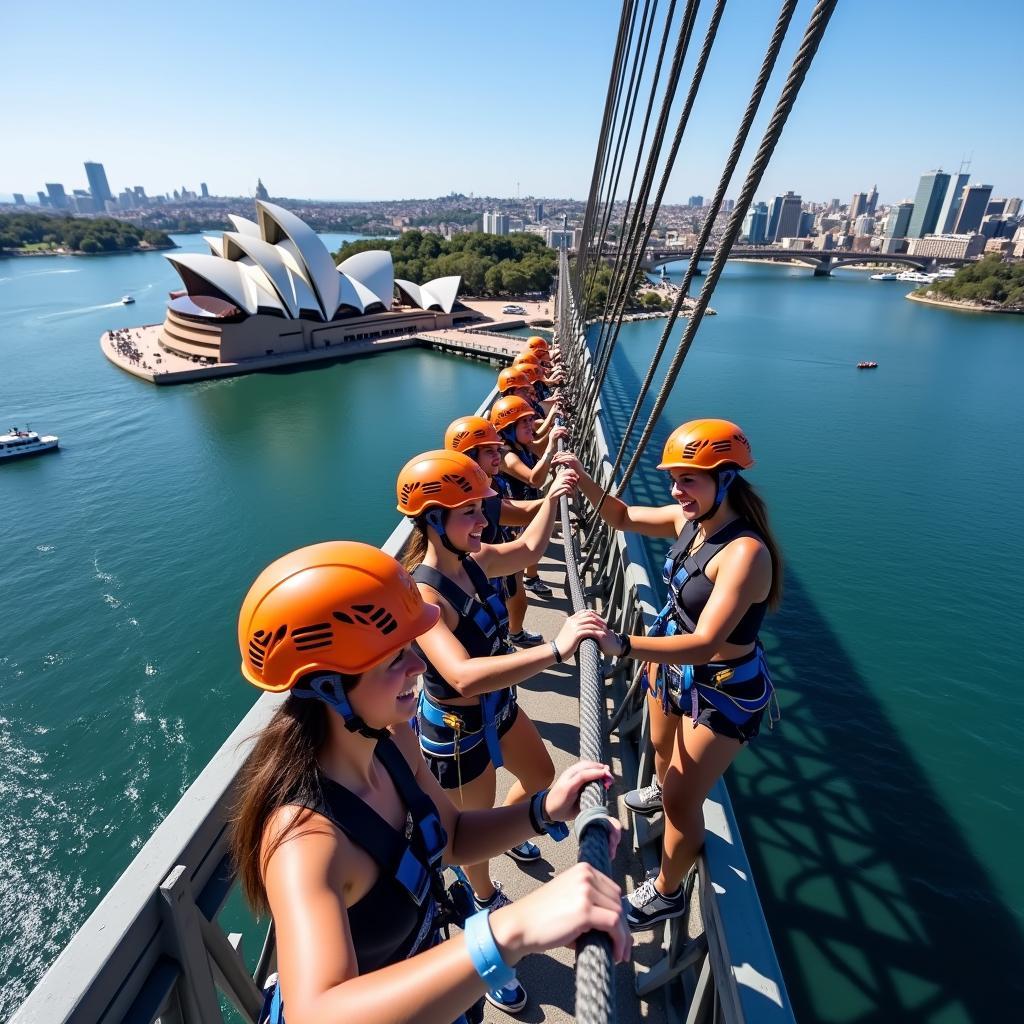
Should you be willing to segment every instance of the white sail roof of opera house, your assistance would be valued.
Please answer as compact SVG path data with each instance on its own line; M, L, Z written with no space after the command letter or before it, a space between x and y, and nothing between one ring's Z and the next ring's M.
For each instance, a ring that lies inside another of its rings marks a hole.
M437 308L449 314L454 306L461 280L459 276L439 278L422 285L395 279L391 253L385 249L358 252L335 267L330 253L318 235L296 215L270 202L256 201L258 222L229 214L235 230L224 232L222 237L204 236L211 253L168 255L190 294L206 294L209 288L248 314L265 313L291 318L310 315L331 322L346 309L362 314L392 309L396 285L404 301L423 309Z

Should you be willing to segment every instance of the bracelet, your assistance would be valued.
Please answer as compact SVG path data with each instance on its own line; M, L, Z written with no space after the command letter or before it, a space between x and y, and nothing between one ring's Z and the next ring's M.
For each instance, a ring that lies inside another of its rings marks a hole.
M557 646L556 642L553 639L550 644L555 660L555 664L560 664L563 662L563 658Z
M494 939L489 923L490 908L478 912L467 918L464 933L467 949L474 967L481 979L485 981L491 990L505 987L516 980L516 971L505 963Z
M535 794L531 799L529 807L529 815L532 826L537 834L546 834L556 841L560 841L568 837L569 831L565 823L551 819L546 812L545 803L549 790L545 789Z
M622 649L620 655L618 656L620 659L625 658L630 654L632 646L629 635L625 633L617 634L616 638Z

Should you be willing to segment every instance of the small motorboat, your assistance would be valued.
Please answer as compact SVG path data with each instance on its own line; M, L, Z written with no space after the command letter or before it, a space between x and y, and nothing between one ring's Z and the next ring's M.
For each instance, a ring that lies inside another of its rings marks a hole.
M0 461L39 454L56 450L59 444L59 437L52 435L45 435L41 436L35 431L28 429L22 430L12 426L8 432L0 435Z
M879 364L874 361L862 361L857 364L857 369L873 369L877 368Z
M120 303L124 305L134 304L135 300L131 295L125 295L121 298Z
M897 275L893 272L881 272L870 275L870 280L889 281L893 281L897 280Z

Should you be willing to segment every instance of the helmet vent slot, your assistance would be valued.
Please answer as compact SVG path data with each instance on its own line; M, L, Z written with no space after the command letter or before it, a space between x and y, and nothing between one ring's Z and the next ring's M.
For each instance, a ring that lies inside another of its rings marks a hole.
M333 637L331 625L325 622L296 628L291 631L291 636L296 650L308 650L331 645Z
M720 453L732 451L732 440L717 440L710 443L714 451Z
M262 673L266 659L273 647L283 639L287 633L287 625L281 625L274 631L261 629L256 631L250 639L248 648L254 667Z
M370 604L352 605L348 612L336 611L332 613L337 620L347 624L359 624L376 628L384 635L388 635L396 629L398 624L393 615L383 607Z
M466 431L462 431L453 438L451 447L456 450L460 450L463 443L468 436L470 436L470 432ZM476 436L480 436L480 432L476 432Z
M687 443L684 447L683 454L685 459L691 459L710 442L706 440L695 440Z
M473 490L471 482L460 474L449 473L444 475L443 480L458 487L465 493L469 493Z

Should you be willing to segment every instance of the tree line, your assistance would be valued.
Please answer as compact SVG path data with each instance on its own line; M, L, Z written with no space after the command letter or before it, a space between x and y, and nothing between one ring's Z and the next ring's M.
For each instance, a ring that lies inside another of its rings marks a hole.
M391 252L396 277L422 284L436 278L457 275L461 277L460 294L470 296L521 295L528 292L548 292L554 279L558 256L537 234L517 233L501 236L476 232L459 234L447 239L435 233L428 233L413 229L405 232L396 239L363 239L346 244L333 255L337 263L361 251L386 249Z
M168 236L160 231L145 229L110 218L82 218L35 213L0 214L0 250L16 251L20 249L51 249L62 248L72 252L93 254L137 249L144 242L156 248L173 248L174 244Z
M992 253L975 263L969 264L959 269L954 277L937 280L919 290L924 293L954 300L977 302L995 308L1024 309L1024 262L1011 263L1003 261L999 254Z

